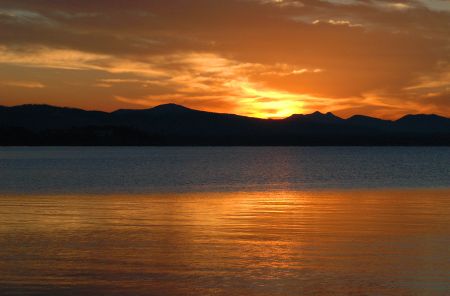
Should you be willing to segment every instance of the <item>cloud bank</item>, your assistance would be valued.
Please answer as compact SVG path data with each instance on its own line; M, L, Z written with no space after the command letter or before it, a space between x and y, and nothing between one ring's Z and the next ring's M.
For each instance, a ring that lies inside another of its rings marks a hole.
M97 1L75 0L60 1L44 0L3 0L0 4L0 80L0 104L41 103L107 110L148 107L162 103L173 102L208 111L225 112L261 117L284 117L294 113L305 113L317 110L335 112L343 117L358 113L393 119L407 113L435 113L450 116L450 5L448 1L393 1L357 0L353 1L283 0L173 0Z

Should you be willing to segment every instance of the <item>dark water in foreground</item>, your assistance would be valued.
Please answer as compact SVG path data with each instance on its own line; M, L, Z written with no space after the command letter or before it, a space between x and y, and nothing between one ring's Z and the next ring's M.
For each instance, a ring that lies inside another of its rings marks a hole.
M0 295L293 295L450 295L450 148L441 148L0 148Z

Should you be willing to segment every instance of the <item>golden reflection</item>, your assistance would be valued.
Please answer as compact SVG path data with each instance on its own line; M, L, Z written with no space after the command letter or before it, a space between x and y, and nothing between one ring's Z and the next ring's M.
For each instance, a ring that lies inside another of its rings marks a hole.
M287 295L332 295L338 290L348 294L364 291L368 294L396 295L426 294L430 285L443 292L446 279L450 225L450 190L369 190L365 191L246 192L93 196L12 196L0 197L0 258L3 262L0 268L0 286L19 284L24 287L68 287L89 286L90 291L107 292L183 295L213 294L222 295L281 295L279 291L285 291Z

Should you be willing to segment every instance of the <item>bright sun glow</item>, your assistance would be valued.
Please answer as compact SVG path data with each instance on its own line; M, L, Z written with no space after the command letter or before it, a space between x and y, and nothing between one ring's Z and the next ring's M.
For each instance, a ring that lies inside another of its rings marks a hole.
M242 110L249 116L263 118L284 118L294 114L303 112L303 103L301 95L294 94L268 89L261 89L247 82L232 82L232 85L239 90L243 99L241 99L241 103L246 110Z

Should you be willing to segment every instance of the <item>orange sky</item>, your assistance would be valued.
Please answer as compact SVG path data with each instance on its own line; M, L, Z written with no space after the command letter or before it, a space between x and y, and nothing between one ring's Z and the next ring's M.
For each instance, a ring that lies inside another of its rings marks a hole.
M407 113L435 113L450 117L450 0L387 1L375 0L167 0L95 0L1 0L0 5L0 105L39 103L110 111L121 108L144 108L171 102L198 109L267 118L286 117L293 113L332 112L344 117L356 114L363 114L386 118L397 118Z

